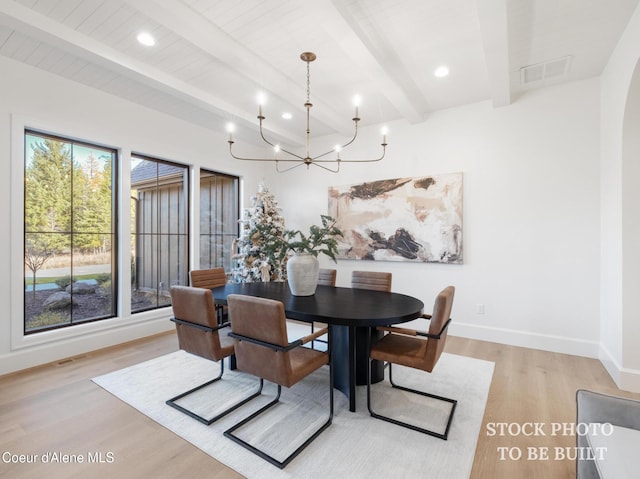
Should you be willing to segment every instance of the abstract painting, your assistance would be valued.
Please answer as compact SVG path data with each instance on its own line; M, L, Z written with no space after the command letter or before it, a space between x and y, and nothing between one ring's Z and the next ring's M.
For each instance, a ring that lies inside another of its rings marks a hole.
M462 172L429 176L383 180L343 186L329 187L329 215L336 219L343 236L339 241L339 259L428 262L458 264L463 263L462 234Z

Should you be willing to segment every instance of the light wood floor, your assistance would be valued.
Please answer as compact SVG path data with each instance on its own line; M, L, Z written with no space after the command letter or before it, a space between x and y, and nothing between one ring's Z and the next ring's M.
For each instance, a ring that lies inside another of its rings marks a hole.
M23 478L149 478L203 478L222 479L243 477L93 384L90 378L177 350L177 339L173 333L157 336L84 355L0 378L0 477ZM572 434L551 436L552 423L575 423L575 390L585 388L640 399L640 394L629 394L618 390L600 363L596 360L459 338L449 337L446 348L448 352L494 361L496 366L473 466L472 478L569 478L575 476L573 460L555 460L555 448L572 448L576 442ZM486 426L497 422L522 424L531 422L546 423L540 428L547 436L539 437L489 435L494 428ZM61 461L64 454L82 457L85 463L43 463L41 457L46 452ZM548 447L550 458L544 461L526 460L529 447ZM519 448L524 452L521 460L500 459L500 447ZM32 459L35 454L40 456L35 464L12 462ZM94 463L86 463L90 456Z

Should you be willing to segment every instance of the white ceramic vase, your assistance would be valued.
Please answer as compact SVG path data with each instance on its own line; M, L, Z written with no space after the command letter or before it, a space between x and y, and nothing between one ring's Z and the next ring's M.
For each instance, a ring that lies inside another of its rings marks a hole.
M315 294L318 280L319 268L319 263L317 258L310 253L305 252L301 253L296 253L287 260L287 275L290 290L294 296L310 296Z

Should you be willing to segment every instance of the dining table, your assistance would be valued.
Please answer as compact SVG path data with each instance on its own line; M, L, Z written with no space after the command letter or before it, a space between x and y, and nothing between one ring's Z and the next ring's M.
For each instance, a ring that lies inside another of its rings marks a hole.
M255 282L251 283L231 283L212 289L214 302L219 305L227 305L227 296L231 294L241 294L277 300L283 303L287 318L312 324L316 322L327 324L330 329L330 347L334 377L334 386L349 398L349 411L356 411L356 386L367 384L367 367L371 366L371 379L372 383L384 380L384 364L379 361L370 361L367 346L367 337L382 335L375 327L407 322L422 316L424 305L421 300L404 294L354 288L318 285L314 295L308 296L296 296L291 293L287 282Z

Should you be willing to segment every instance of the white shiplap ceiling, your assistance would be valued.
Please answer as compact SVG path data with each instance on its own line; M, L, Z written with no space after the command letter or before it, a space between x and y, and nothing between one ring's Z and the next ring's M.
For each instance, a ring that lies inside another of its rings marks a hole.
M402 119L414 123L421 121L434 111L489 99L496 108L515 102L524 91L564 81L573 81L600 75L639 0L99 0L0 0L0 54L221 132L229 120L240 125L239 137L256 138L256 93L263 90L269 98L265 110L267 132L284 144L300 145L303 136L306 66L298 57L302 51L314 51L319 59L311 65L312 126L314 134L349 134L353 112L351 97L357 93L364 97L360 112L363 126ZM520 68L567 57L566 74L522 85ZM156 37L155 47L140 46L135 36L144 29ZM448 78L435 78L432 71L443 63L451 69ZM293 120L280 119L284 110L293 113Z

